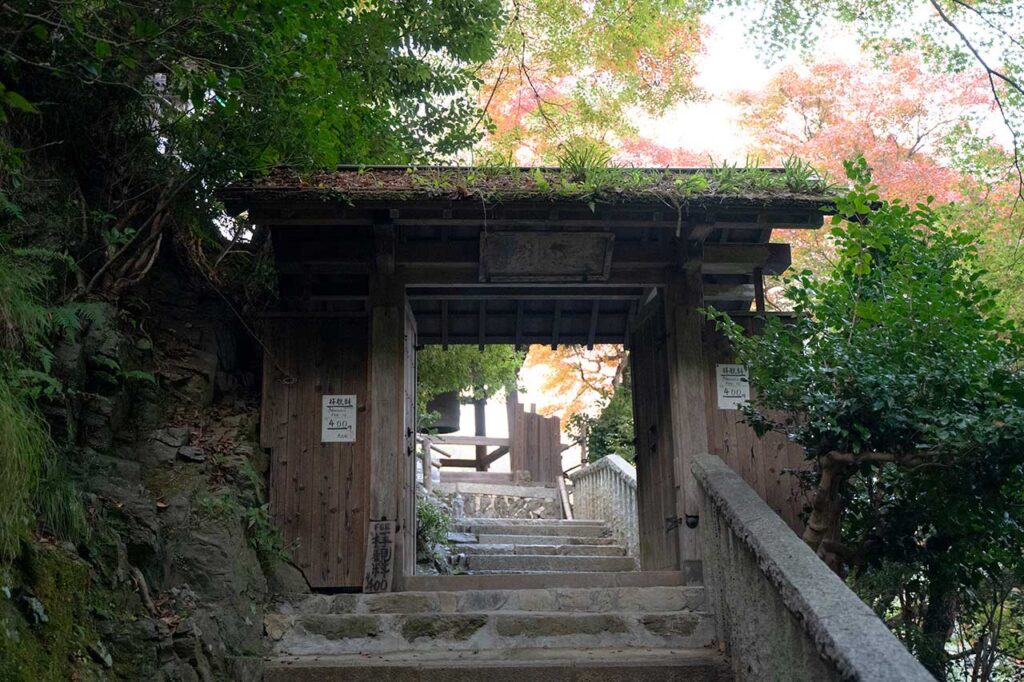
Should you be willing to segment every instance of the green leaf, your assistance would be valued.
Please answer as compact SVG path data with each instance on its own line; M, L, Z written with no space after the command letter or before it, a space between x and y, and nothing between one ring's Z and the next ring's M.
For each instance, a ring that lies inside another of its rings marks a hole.
M111 49L109 44L102 40L95 40L94 51L97 58L103 59L107 57L111 54Z
M7 104L12 107L28 113L38 113L38 109L31 103L21 95L16 92L8 90L4 94L4 99Z

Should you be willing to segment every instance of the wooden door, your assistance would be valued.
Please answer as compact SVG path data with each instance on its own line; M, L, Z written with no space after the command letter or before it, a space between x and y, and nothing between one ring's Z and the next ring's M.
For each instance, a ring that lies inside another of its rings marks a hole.
M666 332L662 300L660 295L641 310L631 331L629 359L632 379L636 454L641 565L642 570L676 569L679 565L679 539L676 527L676 501L677 487L674 471Z
M365 408L368 386L368 328L365 320L313 319L269 321L264 328L265 344L261 422L261 444L270 451L269 499L272 516L282 534L285 547L293 547L293 559L313 588L362 586L365 557L369 476L368 455L369 425ZM355 395L358 404L355 443L321 442L322 395Z

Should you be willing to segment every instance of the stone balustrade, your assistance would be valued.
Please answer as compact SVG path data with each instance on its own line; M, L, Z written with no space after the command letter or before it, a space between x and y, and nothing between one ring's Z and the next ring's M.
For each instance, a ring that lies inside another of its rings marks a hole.
M639 557L639 537L636 472L634 467L618 455L609 455L569 475L573 485L573 513L576 518L607 521L614 536L627 550L629 556Z
M911 655L872 610L859 599L774 512L743 479L715 455L697 455L692 466L700 494L699 534L703 556L703 575L710 608L715 614L718 641L726 643L736 682L778 680L837 682L927 682L935 680Z

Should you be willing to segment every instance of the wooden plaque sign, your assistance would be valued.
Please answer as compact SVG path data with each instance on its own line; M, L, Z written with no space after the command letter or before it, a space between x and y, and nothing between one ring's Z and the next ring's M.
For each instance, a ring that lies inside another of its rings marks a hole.
M369 523L363 591L367 593L389 592L392 586L394 562L394 550L396 527L396 523L392 521L370 521Z
M610 270L614 237L611 232L579 232L559 233L537 232L502 232L483 232L480 243L480 280L487 282L579 282L607 280Z

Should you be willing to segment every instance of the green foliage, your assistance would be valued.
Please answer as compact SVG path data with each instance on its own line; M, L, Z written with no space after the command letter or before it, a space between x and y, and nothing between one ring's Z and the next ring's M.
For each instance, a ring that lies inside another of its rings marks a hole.
M802 273L787 281L786 296L794 303L795 323L768 320L762 335L748 337L723 315L716 315L749 370L756 396L746 411L747 421L761 433L773 428L791 435L832 479L822 478L805 538L840 570L857 578L856 585L898 576L881 610L898 609L905 626L897 631L934 674L943 675L950 664L944 647L960 606L962 617L970 618L971 593L990 586L994 575L1024 576L1024 454L1019 447L1024 438L1024 338L1017 327L998 315L995 292L985 284L974 237L944 224L931 205L881 201L864 160L846 163L855 188L838 199L832 234L837 254L834 270L825 278ZM827 509L837 509L840 526L829 526Z
M0 508L0 563L11 560L19 553L21 542L34 525L33 504L43 465L49 454L51 444L46 426L37 411L17 392L9 376L0 376L0 454Z
M562 146L561 152L557 158L560 168L574 181L580 182L588 180L592 181L610 166L612 158L611 150L607 144L602 144L583 139L575 139L567 142Z
M467 131L477 112L469 93L476 79L469 65L488 59L503 10L498 0L430 3L401 2L387 8L351 3L248 0L228 8L210 1L156 8L113 2L90 4L21 0L8 5L1 36L9 47L0 74L9 106L42 117L59 116L75 126L90 126L85 118L97 110L86 98L109 92L123 109L102 125L149 125L141 116L150 115L166 145L190 167L212 162L231 170L256 169L283 162L331 166L341 161L423 158L433 153L452 153L474 139ZM73 104L87 105L78 111L58 111Z
M52 456L45 461L35 503L39 524L42 528L55 537L71 542L76 545L87 543L92 536L92 528L87 521L87 517L81 494L71 479L60 458Z
M507 345L487 345L483 350L467 345L457 345L445 350L439 346L428 346L417 353L417 371L418 407L420 414L424 414L427 401L439 394L453 390L478 400L489 398L503 390L515 390L518 372L526 355Z
M581 412L573 415L567 421L566 430L575 443L581 444L585 441L588 461L594 462L610 454L616 454L631 462L635 462L634 425L632 402L632 393L627 382L622 382L609 397L605 395L600 413L594 417Z
M443 553L439 552L438 547L447 544L447 534L451 529L452 522L448 512L430 499L423 497L418 497L416 508L417 521L416 536L417 561L431 563L435 569L445 573L450 571L449 565Z
M290 557L283 547L283 540L280 530L272 520L269 502L245 508L244 514L247 536L251 545L265 564L273 560L290 561Z

